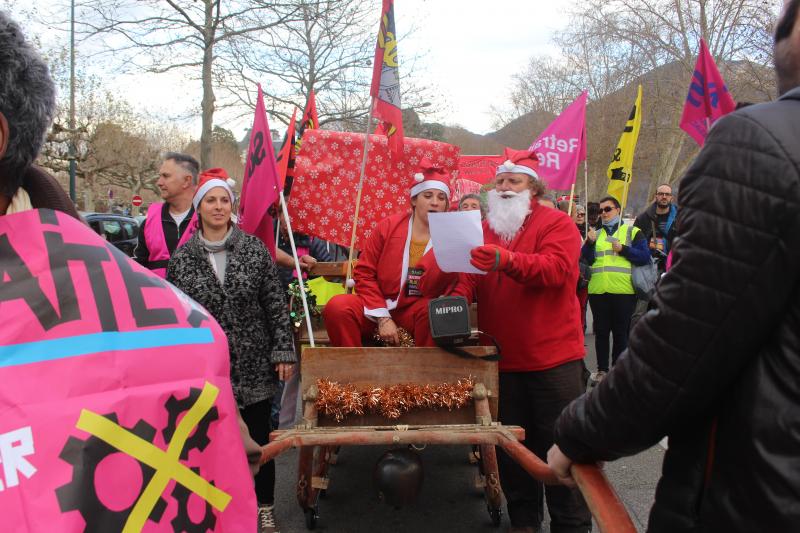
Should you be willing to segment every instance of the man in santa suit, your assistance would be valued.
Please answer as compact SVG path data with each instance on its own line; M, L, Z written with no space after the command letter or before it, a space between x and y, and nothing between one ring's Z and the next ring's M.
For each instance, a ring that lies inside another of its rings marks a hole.
M356 294L337 295L330 300L322 312L332 346L361 346L363 337L372 337L377 326L379 338L387 345L396 346L400 344L398 328L402 328L412 335L416 346L436 346L431 337L427 308L428 302L419 289L419 279L424 271L420 264L424 256L429 263L432 256L428 218L429 212L443 212L448 209L450 193L449 186L450 176L446 171L431 164L427 159L423 159L410 192L411 212L398 213L382 220L365 243L353 272Z
M496 170L495 189L488 192L488 213L483 225L485 245L471 250L471 263L486 275L466 274L443 274L435 264L428 267L421 284L426 296L434 297L444 293L464 296L469 300L476 294L480 330L495 338L501 348L499 404L499 419L503 424L523 426L526 436L525 445L539 457L544 458L553 441L553 424L563 408L585 391L583 358L585 353L579 303L575 295L581 239L574 223L564 212L539 205L538 198L546 191L536 172L539 160L533 152L505 149L505 163ZM591 515L580 493L562 486L543 486L503 453L498 456L501 479L513 531L538 532L543 518L543 497L546 492L552 532L585 532L591 530Z

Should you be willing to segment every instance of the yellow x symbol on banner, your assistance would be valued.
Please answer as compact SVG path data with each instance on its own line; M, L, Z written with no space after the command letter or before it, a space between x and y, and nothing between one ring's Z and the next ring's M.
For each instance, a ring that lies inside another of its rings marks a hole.
M223 511L230 502L231 496L217 488L187 467L179 462L180 455L190 434L214 404L219 392L218 387L206 382L198 399L180 421L166 451L139 437L105 417L87 410L82 410L76 427L101 439L120 451L147 465L155 470L155 474L140 495L126 523L122 533L133 533L141 530L160 497L170 481L174 480L207 501L217 511Z

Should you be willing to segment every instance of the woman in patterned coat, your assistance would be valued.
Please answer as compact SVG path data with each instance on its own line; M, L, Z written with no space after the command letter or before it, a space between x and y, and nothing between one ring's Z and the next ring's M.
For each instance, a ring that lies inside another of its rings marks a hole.
M292 343L287 307L281 282L270 255L260 240L243 232L231 222L233 192L223 169L212 169L203 173L193 200L200 228L188 242L174 254L168 265L167 280L198 302L216 319L228 337L231 365L231 379L235 396L252 438L259 444L266 444L270 430L270 410L278 379L285 380L293 375L296 358ZM273 514L275 473L274 461L263 466L255 478L256 493L259 504L259 527L262 532L276 531Z

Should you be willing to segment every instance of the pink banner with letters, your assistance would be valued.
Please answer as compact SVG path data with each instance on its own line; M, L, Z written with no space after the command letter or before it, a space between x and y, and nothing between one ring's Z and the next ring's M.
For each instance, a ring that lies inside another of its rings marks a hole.
M219 326L205 310L163 280L137 264L78 221L60 212L34 210L0 217L0 485L0 512L3 531L60 532L103 531L196 531L237 532L253 530L256 522L256 501L236 418L236 407L230 384L227 340Z
M530 150L536 151L540 162L538 173L550 189L561 190L569 190L576 179L578 164L586 159L586 145L585 112L588 92L584 91L581 95L562 112L540 135L530 146Z

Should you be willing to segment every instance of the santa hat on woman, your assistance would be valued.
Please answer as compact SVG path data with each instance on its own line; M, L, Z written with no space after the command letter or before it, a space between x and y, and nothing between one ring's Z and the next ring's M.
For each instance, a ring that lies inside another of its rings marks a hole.
M199 204L204 196L212 189L216 187L222 187L228 192L232 204L235 200L235 196L233 188L236 182L228 176L227 172L222 168L212 168L200 173L198 186L193 199L193 206L196 211Z
M410 195L412 198L425 190L434 189L439 190L445 193L449 200L450 194L449 184L451 179L450 174L442 168L433 164L429 159L424 158L420 161L418 170L414 177L415 183L410 190Z
M496 175L503 173L520 173L528 175L535 179L539 179L538 173L536 172L539 166L539 160L535 152L527 150L514 150L506 147L504 152L505 162L501 165L497 167Z

